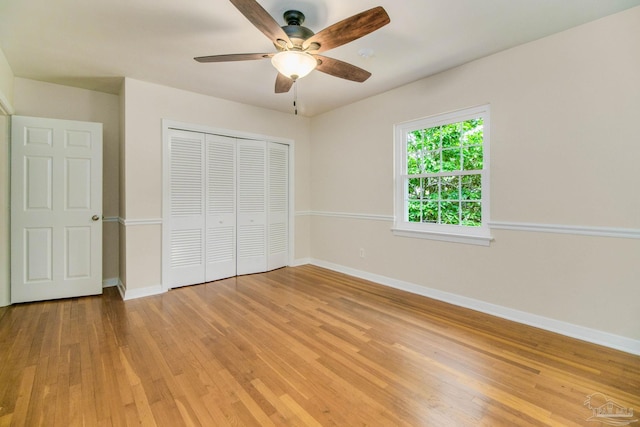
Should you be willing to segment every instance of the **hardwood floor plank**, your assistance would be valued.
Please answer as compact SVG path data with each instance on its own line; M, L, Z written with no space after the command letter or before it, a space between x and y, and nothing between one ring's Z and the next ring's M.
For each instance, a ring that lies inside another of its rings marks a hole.
M583 404L588 396L600 392L622 406L640 411L640 357L583 342L386 287L313 266L303 266L172 290L166 294L124 302L115 288L107 288L102 296L14 305L0 309L0 426L37 426L286 426L584 426L592 412Z
M26 420L31 402L31 395L34 383L34 380L37 367L33 365L25 367L22 371L20 382L17 388L17 396L13 413L13 418L14 422L21 420Z
M5 415L0 417L0 427L6 427L10 426L12 422L12 418L13 414L7 414Z
M321 427L323 426L306 411L293 399L289 395L285 394L279 398L283 403L305 426L317 427Z
M156 425L150 405L140 379L131 365L130 358L126 355L129 353L128 348L120 349L120 360L123 365L126 377L129 384L133 399L133 402L125 406L136 409L136 419L139 419L139 423L143 425ZM130 419L134 418L132 413L130 411L127 415L127 419Z

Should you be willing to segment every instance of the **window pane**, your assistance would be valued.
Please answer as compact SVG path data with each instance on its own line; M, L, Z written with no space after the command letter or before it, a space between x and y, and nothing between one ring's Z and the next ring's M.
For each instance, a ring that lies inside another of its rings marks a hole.
M458 176L450 176L446 177L441 177L441 200L460 200L459 187L459 181L460 181Z
M422 129L410 132L407 136L407 143L408 147L412 147L413 151L417 151L421 149L423 145L424 138Z
M441 127L442 137L442 147L445 148L457 147L461 145L460 144L461 132L460 133L462 123L455 123L447 125Z
M462 123L463 130L462 137L462 141L463 145L479 145L483 144L483 119L481 118L476 119L468 120Z
M408 181L408 189L407 194L409 199L418 199L420 198L422 193L421 180L420 178L409 178Z
M436 173L440 172L440 151L431 151L425 153L423 160L424 169L424 173Z
M422 222L434 223L438 223L438 202L425 202L422 206Z
M440 204L441 212L441 224L459 225L460 221L459 216L459 203L455 202L443 202Z
M442 171L456 171L461 169L460 164L460 151L457 147L456 149L447 149L443 150L442 155Z
M462 181L461 186L461 199L466 200L480 200L482 196L481 185L481 175L468 175L460 177Z
M407 141L408 145L415 144L416 141L419 136L421 131L411 131L407 133Z
M480 226L482 221L481 210L481 202L462 202L462 225L471 226Z
M483 150L482 146L470 146L463 148L464 164L464 170L483 170Z
M406 173L410 175L418 174L421 173L419 166L418 160L416 157L415 153L408 153L407 158L407 169Z
M412 200L408 201L408 221L411 222L421 222L421 205L420 201L417 201Z
M437 200L440 198L439 193L439 182L438 178L435 177L431 178L424 178L424 191L425 189L424 199Z
M423 130L424 134L424 148L429 151L438 150L441 146L441 127L434 127L427 129Z
M415 174L420 173L419 168L420 157L419 156L420 152L419 141L419 132L413 132L407 133L407 174Z

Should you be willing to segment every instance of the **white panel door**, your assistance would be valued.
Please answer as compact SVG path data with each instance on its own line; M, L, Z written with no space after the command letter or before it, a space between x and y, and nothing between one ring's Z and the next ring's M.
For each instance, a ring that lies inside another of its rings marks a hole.
M168 178L169 199L166 208L169 212L165 216L163 236L166 241L163 246L165 251L164 258L168 264L163 267L167 276L164 280L170 288L204 282L205 274L205 206L204 191L205 141L204 134L184 131L170 130L168 149L169 153Z
M100 294L102 287L102 124L83 122L12 116L11 247L11 299L12 303Z
M268 245L267 270L271 270L283 267L288 264L288 218L289 206L288 195L289 191L288 170L288 145L269 142L267 146L268 200Z
M237 164L238 170L237 201L237 274L240 275L267 271L267 224L266 187L266 143L263 141L243 140L238 139L237 144Z
M235 276L236 272L236 139L228 137L206 134L206 141L206 235L206 266L205 281L212 281Z

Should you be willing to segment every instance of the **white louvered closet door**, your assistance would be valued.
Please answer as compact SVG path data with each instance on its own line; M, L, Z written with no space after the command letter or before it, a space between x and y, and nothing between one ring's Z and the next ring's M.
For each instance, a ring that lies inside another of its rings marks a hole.
M205 202L204 192L205 186L204 176L205 164L205 135L200 133L170 130L169 141L169 220L165 230L165 237L168 241L165 246L168 263L168 287L175 287L205 282Z
M236 142L235 138L206 134L206 174L207 178L206 187L206 272L205 277L207 282L235 276L236 272Z
M288 172L288 145L270 142L267 144L268 184L268 247L267 270L272 270L286 266L288 262L288 208L289 204L288 197L289 189Z
M166 289L217 280L238 275L258 273L286 266L288 262L289 242L289 145L202 133L168 129L165 156L165 203L163 209L163 281Z
M237 140L237 180L237 274L240 275L267 271L267 212L266 195L267 191L266 180L266 145L264 141L242 140Z

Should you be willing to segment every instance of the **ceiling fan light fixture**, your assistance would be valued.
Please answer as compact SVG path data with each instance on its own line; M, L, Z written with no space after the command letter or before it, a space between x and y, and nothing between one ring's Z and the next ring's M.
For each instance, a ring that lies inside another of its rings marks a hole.
M296 80L305 76L315 69L318 64L316 58L311 55L311 54L299 51L292 50L280 52L273 56L271 61L274 67L283 75L293 80Z

